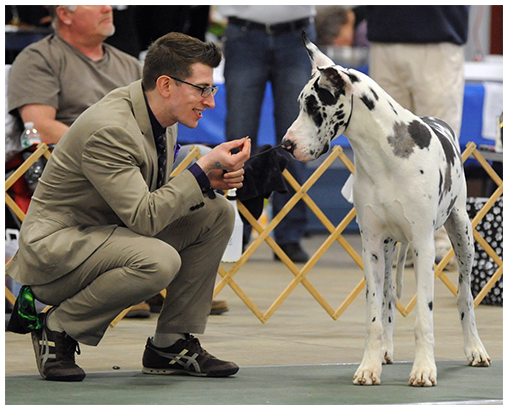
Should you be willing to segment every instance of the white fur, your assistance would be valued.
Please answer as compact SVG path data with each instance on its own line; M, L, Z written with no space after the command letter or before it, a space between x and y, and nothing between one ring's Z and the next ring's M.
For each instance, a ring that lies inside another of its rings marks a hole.
M459 262L458 310L461 317L466 357L472 366L490 366L490 359L476 331L473 300L470 288L470 275L474 252L472 230L466 210L466 187L458 141L449 127L435 119L419 118L399 105L370 78L354 70L347 70L335 64L308 41L306 46L313 63L313 76L300 95L300 114L283 139L283 144L298 160L309 161L321 156L332 140L342 133L348 138L354 151L355 169L353 184L353 199L362 238L367 300L367 333L364 356L353 378L354 384L367 385L381 384L382 364L393 362L393 329L397 296L392 277L392 265L396 242L402 243L397 273L398 297L401 291L403 266L408 244L412 242L417 284L416 322L415 329L416 348L414 364L409 377L409 384L415 386L432 386L438 384L434 352L433 313L435 251L433 238L435 230L444 224L449 235ZM334 105L323 104L316 89L330 98L326 92L342 92ZM308 111L308 98L319 100L319 117L317 121ZM336 118L342 118L343 123L335 130ZM315 124L321 118L322 124Z

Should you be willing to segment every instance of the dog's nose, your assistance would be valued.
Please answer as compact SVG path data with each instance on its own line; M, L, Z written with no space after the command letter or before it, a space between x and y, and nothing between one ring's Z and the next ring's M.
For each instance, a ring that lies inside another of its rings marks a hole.
M281 142L281 147L285 149L290 153L293 154L294 151L296 147L296 145L295 143L291 141L286 140Z

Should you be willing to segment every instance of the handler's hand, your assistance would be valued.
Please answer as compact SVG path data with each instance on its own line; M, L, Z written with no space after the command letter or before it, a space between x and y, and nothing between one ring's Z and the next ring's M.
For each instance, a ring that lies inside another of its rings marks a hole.
M207 175L210 180L212 188L226 190L234 188L241 188L243 185L243 179L244 171L243 166L250 156L251 146L251 140L248 137L231 141L221 144L199 159L197 163ZM233 154L230 152L234 149L239 149L239 153Z

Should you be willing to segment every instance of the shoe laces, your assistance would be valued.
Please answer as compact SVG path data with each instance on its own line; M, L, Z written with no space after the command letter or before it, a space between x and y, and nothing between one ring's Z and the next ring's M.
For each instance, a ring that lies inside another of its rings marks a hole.
M75 352L79 355L81 354L79 343L64 332L52 332L54 336L56 359L58 360L69 361L75 364Z
M193 347L193 351L203 356L216 359L216 357L210 354L204 349L202 347L200 344L199 339L190 334L186 334L186 341L188 341Z

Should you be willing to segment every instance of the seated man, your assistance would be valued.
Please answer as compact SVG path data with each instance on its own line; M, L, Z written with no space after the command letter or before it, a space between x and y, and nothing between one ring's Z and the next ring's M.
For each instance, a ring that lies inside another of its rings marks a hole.
M28 46L17 56L9 72L8 87L8 109L10 113L20 118L23 123L33 122L40 134L42 142L56 144L69 127L81 113L112 90L118 87L125 86L141 78L141 63L135 58L103 42L115 32L111 6L49 6L53 19L54 34Z
M86 374L75 362L74 355L78 342L95 346L99 343L110 323L122 310L145 300L166 288L167 294L158 321L154 337L148 339L143 357L143 372L151 374L180 373L203 376L227 376L238 372L238 366L208 354L190 333L203 333L210 310L217 271L234 226L234 210L228 200L212 190L241 188L243 179L243 166L250 155L250 140L244 138L219 145L178 176L169 179L176 144L177 122L194 129L206 109L214 108L213 68L219 66L221 54L217 46L179 33L170 33L154 42L146 56L142 80L115 90L84 112L73 124L55 147L37 187L20 232L19 249L6 271L21 284L30 286L35 298L54 307L42 317L42 328L33 331L32 336L39 372L47 380L80 381Z

